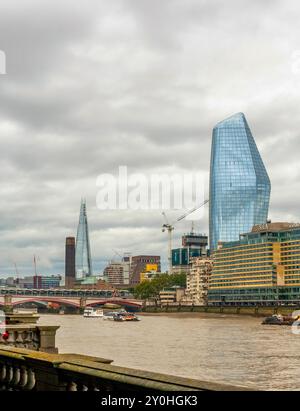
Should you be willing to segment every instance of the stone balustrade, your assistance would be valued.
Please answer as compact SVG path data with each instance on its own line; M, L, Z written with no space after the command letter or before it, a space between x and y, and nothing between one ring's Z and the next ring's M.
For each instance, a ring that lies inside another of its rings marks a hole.
M111 365L111 360L94 357L71 354L51 354L36 352L21 348L0 346L0 390L5 391L94 391L108 392L129 391L135 392L140 391L146 392L163 391L233 391L244 390L245 388L200 381L193 379L178 377L146 371L132 369Z
M59 326L41 326L30 324L23 323L25 324L6 325L5 329L0 334L0 349L3 345L8 346L46 352L53 353L59 352L55 346L55 340L56 332Z
M5 346L21 348L51 353L58 353L55 342L56 332L59 326L43 326L37 324L39 317L38 315L32 313L6 312L4 317L0 325L0 347Z

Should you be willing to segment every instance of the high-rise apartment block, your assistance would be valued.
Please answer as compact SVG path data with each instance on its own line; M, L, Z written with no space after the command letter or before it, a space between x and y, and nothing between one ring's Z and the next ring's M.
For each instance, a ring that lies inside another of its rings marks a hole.
M207 305L208 301L208 295L209 281L212 273L213 263L211 259L206 257L194 257L191 261L191 268L187 275L186 300L190 302L195 305Z

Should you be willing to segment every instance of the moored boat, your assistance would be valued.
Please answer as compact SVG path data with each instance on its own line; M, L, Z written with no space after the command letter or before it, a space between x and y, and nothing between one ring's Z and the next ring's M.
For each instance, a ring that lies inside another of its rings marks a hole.
M291 316L283 316L280 314L275 314L271 316L264 319L262 323L264 325L286 325L290 326L294 324L294 322L298 320L298 316L297 318L295 318Z
M88 308L85 308L83 316L86 318L96 318L103 317L104 314L102 309L95 309L91 307L86 307Z
M140 321L140 318L136 316L136 315L132 313L129 313L125 310L123 309L119 311L113 311L104 313L103 318L104 320L108 320L120 322L125 321Z
M135 315L136 314L125 312L127 311L123 312L125 311L117 313L115 317L115 321L140 321L140 318Z

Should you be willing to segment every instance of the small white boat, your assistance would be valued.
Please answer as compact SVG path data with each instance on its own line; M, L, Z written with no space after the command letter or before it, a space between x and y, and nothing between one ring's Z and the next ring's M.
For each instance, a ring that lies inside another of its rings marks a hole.
M103 317L104 314L102 309L95 309L91 307L86 307L88 308L85 308L83 316L86 318L96 318Z
M114 321L114 319L116 315L116 313L114 312L107 312L103 315L103 319L105 320L109 320Z

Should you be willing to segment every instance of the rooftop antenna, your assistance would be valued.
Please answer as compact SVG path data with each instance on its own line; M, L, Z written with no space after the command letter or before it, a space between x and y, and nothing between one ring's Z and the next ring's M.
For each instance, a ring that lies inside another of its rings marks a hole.
M14 262L16 277L18 280L19 278L19 273L16 262Z
M192 221L191 228L191 234L194 234L194 221Z

